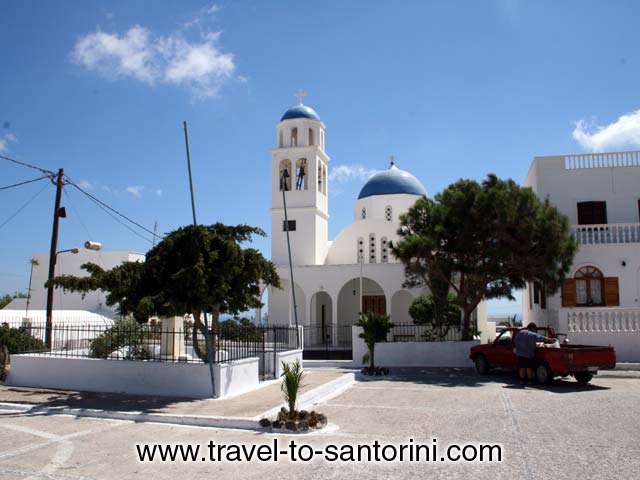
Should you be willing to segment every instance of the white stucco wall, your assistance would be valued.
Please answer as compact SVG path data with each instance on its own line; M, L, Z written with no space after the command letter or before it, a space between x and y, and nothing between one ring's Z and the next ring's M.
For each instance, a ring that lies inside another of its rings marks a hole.
M291 364L297 361L302 365L303 362L302 357L303 349L296 349L298 350L293 350L281 352L276 352L275 378L280 378L283 372L282 369L282 363Z
M387 342L377 343L375 349L375 366L392 367L456 367L461 368L472 367L473 363L468 357L472 346L480 344L480 341L462 341L458 342ZM368 352L363 340L358 336L362 329L354 326L352 331L353 353L353 366L363 366L362 361L363 355Z
M11 355L11 370L6 384L17 386L63 389L83 391L183 397L190 398L212 398L209 365L197 363L150 362L78 358L50 357L25 354L27 355ZM259 386L258 369L258 358L251 358L225 364L214 364L214 373L216 381L216 393L221 397L243 393Z

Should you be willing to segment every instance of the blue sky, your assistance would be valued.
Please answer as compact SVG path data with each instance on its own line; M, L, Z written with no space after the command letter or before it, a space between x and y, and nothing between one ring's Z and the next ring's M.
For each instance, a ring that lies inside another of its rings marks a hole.
M199 220L203 222L248 223L269 229L270 150L275 142L274 127L283 111L295 102L293 94L300 87L309 92L306 102L317 110L327 126L327 149L337 173L330 184L331 237L352 220L352 203L370 171L385 168L392 153L400 167L414 173L432 194L461 177L480 179L489 172L523 181L533 155L638 147L640 143L640 42L637 32L638 2L523 2L512 0L477 2L328 2L80 1L46 2L1 0L0 5L0 151L53 170L63 166L68 175L102 199L151 229L157 220L160 233L191 221L181 122L189 121ZM48 250L53 189L49 187L0 230L0 293L26 289L30 254ZM79 245L89 236L104 243L105 249L147 251L149 243L129 232L70 188L63 202L70 215L61 224L60 249ZM0 192L0 224L44 186L43 182ZM1 162L0 186L35 177L33 172ZM490 312L519 312L519 303L492 302ZM269 241L261 238L256 245L269 254Z

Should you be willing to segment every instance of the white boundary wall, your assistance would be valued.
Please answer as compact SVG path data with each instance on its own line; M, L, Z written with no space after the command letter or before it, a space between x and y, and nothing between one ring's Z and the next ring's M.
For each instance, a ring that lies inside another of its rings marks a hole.
M303 352L302 348L297 350L293 350L281 352L276 352L275 378L277 379L281 377L282 373L282 361L288 364L293 363L297 360L302 367L303 361L302 356Z
M472 367L473 363L469 358L469 353L472 346L481 344L479 340L469 341L423 342L387 342L377 343L375 349L375 365L383 367L407 367L411 366L430 367ZM363 330L359 327L352 327L353 362L354 366L363 366L362 361L363 355L368 352L363 340L358 335Z
M11 370L7 381L7 385L18 386L129 394L169 396L193 398L212 398L211 383L208 365L199 363L153 362L81 358L70 358L25 354L11 356ZM214 365L217 397L221 397L243 393L258 387L259 383L258 357Z

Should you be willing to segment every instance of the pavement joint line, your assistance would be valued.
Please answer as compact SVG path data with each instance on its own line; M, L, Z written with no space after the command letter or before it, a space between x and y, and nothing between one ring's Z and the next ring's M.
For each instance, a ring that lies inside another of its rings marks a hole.
M64 474L51 473L45 472L41 472L33 470L26 470L11 468L4 468L0 467L0 475L4 474L8 474L19 475L23 477L27 477L44 478L50 480L94 480L94 477L78 476L72 476Z
M262 417L274 415L281 409L280 405L254 417L209 416L203 415L159 413L151 413L140 411L125 411L43 406L36 405L0 402L0 408L10 408L26 414L63 415L79 417L120 420L134 422L151 423L232 429L264 431L258 422ZM300 396L299 404L301 408L332 398L340 394L352 385L354 381L354 373L348 373L308 391Z
M525 448L524 442L522 438L522 432L518 421L516 417L509 397L503 388L499 390L499 392L506 415L511 421L515 441L519 448L518 449L522 456L525 477L529 480L534 480L534 477Z

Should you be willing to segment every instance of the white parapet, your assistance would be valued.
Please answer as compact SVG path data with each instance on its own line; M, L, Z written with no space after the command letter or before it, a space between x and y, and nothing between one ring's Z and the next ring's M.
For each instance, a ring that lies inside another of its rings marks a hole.
M176 361L186 356L185 347L184 324L184 318L179 316L173 316L175 317L161 318L161 348L160 352L162 360L167 360Z

